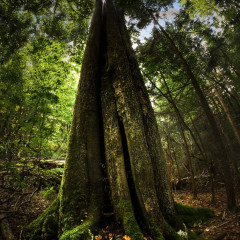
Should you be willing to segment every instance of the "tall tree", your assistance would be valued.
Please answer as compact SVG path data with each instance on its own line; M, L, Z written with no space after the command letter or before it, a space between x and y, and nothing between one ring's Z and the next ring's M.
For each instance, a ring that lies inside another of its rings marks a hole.
M101 166L107 164L107 176L111 191L110 197L117 221L122 225L125 232L131 239L138 240L143 239L144 225L154 239L183 239L177 234L176 229L183 228L183 223L177 215L181 213L174 203L170 188L170 184L155 117L139 68L132 49L131 44L121 11L109 0L105 1L103 6L101 0L96 0L96 3L84 56L80 80L75 104L64 174L60 191L57 198L45 212L28 227L32 239L54 239L58 236L60 240L69 239L92 239L92 231L101 219L102 206L106 202L103 190L103 174Z

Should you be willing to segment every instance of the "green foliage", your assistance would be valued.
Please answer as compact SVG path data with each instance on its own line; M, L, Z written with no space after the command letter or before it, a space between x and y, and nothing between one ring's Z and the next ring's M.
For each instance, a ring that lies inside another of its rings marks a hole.
M10 160L17 157L24 156L35 156L37 157L54 155L59 157L64 154L70 126L76 85L79 72L79 66L72 62L67 52L69 45L56 41L51 41L45 38L34 39L30 42L17 55L13 54L11 59L5 64L1 66L1 87L0 92L1 98L0 107L1 137L0 141L1 151L1 158L5 157Z
M188 8L194 9L194 15L191 16L195 17L193 16L197 14L199 14L201 18L202 17L207 15L211 15L215 12L217 11L216 7L216 4L214 0L193 0L189 1L185 0L182 0L180 1L182 5L187 5ZM193 14L193 11L192 12Z
M0 158L9 161L23 157L33 156L38 158L42 157L51 156L58 158L64 156L67 143L68 133L70 128L73 105L82 56L88 29L88 20L92 10L93 2L85 0L80 3L74 0L62 1L43 1L36 0L32 1L1 1L0 6L1 17L0 64Z
M75 42L80 42L76 40L83 40L86 36L88 24L88 19L91 13L93 5L93 1L87 0L82 1L70 0L66 1L62 0L54 1L47 0L47 1L34 0L30 1L19 1L12 0L8 1L1 1L0 5L1 21L1 46L0 51L1 61L7 61L8 58L18 50L22 48L29 40L33 35L38 36L43 35L52 40L60 40L66 42L74 41Z
M50 188L50 190L53 186L55 191L59 189L63 173L64 169L62 168L55 168L51 169L41 169L39 170L39 174L43 180L44 184L44 185L47 189Z

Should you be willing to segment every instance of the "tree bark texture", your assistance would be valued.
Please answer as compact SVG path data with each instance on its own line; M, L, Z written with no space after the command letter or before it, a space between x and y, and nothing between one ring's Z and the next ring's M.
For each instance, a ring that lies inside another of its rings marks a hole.
M127 30L124 23L123 15L113 4L110 0L105 1L103 6L101 0L96 0L95 10L93 15L87 44L83 61L81 75L76 100L64 173L59 194L56 200L41 216L28 226L27 231L33 232L31 239L56 239L56 235L60 240L73 239L93 239L92 231L96 230L97 223L104 220L102 207L108 202L113 207L116 220L122 227L125 233L133 240L143 240L143 232L148 232L154 240L169 239L183 239L177 234L176 229L183 228L183 222L178 215L177 206L173 201L167 169L154 114L138 65L133 52ZM103 175L105 174L102 168L106 165L107 178L110 189L109 202L105 199Z

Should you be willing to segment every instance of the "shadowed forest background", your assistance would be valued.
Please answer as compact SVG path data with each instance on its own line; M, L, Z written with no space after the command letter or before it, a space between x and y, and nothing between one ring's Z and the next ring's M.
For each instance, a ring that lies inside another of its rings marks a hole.
M240 239L239 191L240 181L240 41L240 5L238 1L212 0L192 0L184 1L161 0L103 1L56 0L8 1L0 0L0 168L0 205L1 239L136 239ZM149 202L149 196L156 196L159 206L160 219L152 213L155 205L154 198ZM72 164L80 155L88 159L87 166ZM80 192L75 199L75 190L79 184L87 191L85 199ZM204 208L185 207L181 204L197 207L206 207L212 209L214 213ZM144 149L142 138L136 136L143 136L147 143ZM86 138L87 154L82 148ZM159 230L153 223L161 221ZM129 201L130 205L123 204L122 200ZM94 85L94 80L99 80L99 84ZM148 183L154 183L148 189ZM137 183L143 178L143 183ZM79 216L74 213L79 211Z

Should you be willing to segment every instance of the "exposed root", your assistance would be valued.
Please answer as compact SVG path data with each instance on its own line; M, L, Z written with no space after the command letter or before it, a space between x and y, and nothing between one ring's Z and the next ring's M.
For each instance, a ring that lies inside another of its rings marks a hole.
M24 229L24 237L25 235L27 239L33 240L44 239L50 239L52 240L57 239L58 231L58 216L59 202L58 197L42 214Z
M80 225L70 230L64 231L61 235L59 239L62 240L92 240L93 238L92 230L96 229L96 227L99 223L101 219L101 206L99 200L100 198L95 194L94 193L94 189L92 189L91 200L90 205L88 210L89 210L88 216L84 222Z
M71 230L64 232L59 239L62 240L91 240L93 239L93 235L90 229L93 227L93 224L91 220L86 220L82 225L78 226Z

